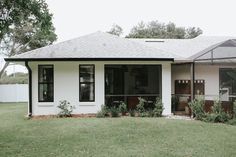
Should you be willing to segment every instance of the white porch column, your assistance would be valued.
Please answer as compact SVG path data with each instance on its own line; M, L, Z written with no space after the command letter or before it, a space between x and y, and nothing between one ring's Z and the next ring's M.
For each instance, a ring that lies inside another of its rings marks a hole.
M171 115L171 63L163 63L162 66L162 100L164 107L163 115Z
M99 61L96 65L95 70L95 98L97 105L96 103L97 109L97 111L100 111L101 109L101 105L105 105L105 77L104 63L100 62Z

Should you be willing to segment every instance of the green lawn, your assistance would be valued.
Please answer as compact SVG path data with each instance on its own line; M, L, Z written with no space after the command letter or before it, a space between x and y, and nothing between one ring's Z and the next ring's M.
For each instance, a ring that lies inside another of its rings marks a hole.
M28 120L24 118L27 108L26 104L0 104L0 157L11 156L15 157L19 156L42 157L51 156L60 157L79 156L83 157L92 156L107 156L111 157L134 156L155 156L172 157L190 157L194 156L203 157L236 157L236 127L222 124L213 124L196 121L176 120L170 120L162 118L134 118L130 117L124 118L106 118L102 119L94 118L74 118L58 119L56 118L36 120Z

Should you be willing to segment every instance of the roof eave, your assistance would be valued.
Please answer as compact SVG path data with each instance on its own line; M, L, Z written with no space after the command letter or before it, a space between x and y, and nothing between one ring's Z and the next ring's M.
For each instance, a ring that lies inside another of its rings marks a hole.
M14 62L12 61L16 62L19 61L19 62L26 61L172 61L173 63L174 59L175 58L5 58L3 59L7 62Z

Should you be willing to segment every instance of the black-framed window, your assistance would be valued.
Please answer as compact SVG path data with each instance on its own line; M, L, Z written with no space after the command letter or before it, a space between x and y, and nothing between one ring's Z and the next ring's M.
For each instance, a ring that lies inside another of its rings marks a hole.
M95 101L95 65L80 65L79 68L79 88L80 92L79 97L80 102L91 102Z
M38 101L41 102L53 102L54 100L54 78L53 69L53 65L39 65L38 68Z

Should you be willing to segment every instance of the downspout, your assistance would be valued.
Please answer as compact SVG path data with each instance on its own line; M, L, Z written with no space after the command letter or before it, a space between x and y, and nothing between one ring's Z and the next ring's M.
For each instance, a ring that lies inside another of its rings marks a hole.
M29 84L28 82L29 92L29 110L28 117L31 117L32 115L32 71L28 64L28 61L25 61L25 65L28 71L28 78Z

